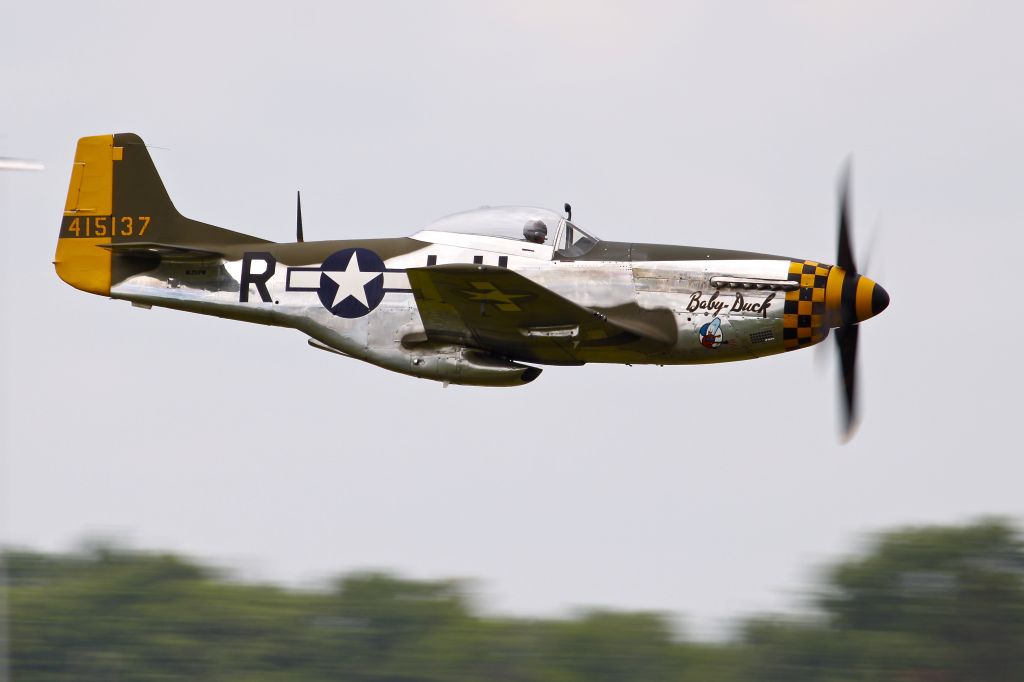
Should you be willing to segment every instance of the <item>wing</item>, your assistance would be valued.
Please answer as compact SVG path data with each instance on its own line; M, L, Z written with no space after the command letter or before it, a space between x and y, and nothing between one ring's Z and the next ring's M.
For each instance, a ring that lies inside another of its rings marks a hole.
M636 341L639 336L609 321L604 314L583 307L507 268L479 265L451 264L409 269L407 272L428 337L432 341L451 342L475 347L516 359L553 364L581 364L575 354L580 347L615 345Z

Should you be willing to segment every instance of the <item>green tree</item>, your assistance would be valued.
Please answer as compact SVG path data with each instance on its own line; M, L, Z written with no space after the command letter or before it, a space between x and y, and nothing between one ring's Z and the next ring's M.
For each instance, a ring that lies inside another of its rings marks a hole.
M68 555L6 551L12 673L18 681L102 680L256 682L372 682L621 682L948 682L1024 680L1024 545L1018 532L1007 522L992 520L959 527L908 528L879 535L861 554L831 566L807 616L769 616L747 620L737 641L709 644L683 641L662 614L589 611L570 619L517 619L486 616L476 612L466 584L458 581L412 581L376 572L343 577L329 589L301 591L234 582L224 574L171 555L127 551L96 545Z
M800 621L792 618L766 618L748 621L743 639L749 650L747 676L759 680L874 680L946 682L977 680L995 682L1024 680L1024 548L1019 535L1007 522L989 520L966 526L911 528L881 534L872 542L864 555L844 561L827 570L825 588L816 602L822 617Z
M906 633L933 641L936 659L946 666L950 680L1024 681L1024 544L1016 530L1006 521L987 520L969 526L912 528L886 533L877 539L865 557L844 562L833 568L828 577L829 589L819 602L839 630Z

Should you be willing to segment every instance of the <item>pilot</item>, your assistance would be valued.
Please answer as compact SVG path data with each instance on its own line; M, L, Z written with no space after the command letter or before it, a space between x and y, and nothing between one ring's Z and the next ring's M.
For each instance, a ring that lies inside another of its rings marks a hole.
M547 233L547 229L546 224L541 220L535 219L527 221L523 229L523 233L526 240L538 244L542 244L546 241Z

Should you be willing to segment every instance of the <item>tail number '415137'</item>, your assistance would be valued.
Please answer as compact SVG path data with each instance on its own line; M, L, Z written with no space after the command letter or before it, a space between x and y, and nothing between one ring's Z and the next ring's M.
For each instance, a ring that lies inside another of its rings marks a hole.
M144 235L151 221L151 216L79 216L73 218L67 225L64 236L75 237L111 237L118 236L127 237Z

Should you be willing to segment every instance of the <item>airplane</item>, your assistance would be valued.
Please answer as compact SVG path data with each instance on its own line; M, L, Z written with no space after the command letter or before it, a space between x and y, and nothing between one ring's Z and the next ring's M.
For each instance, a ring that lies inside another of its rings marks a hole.
M576 366L592 363L678 365L745 360L811 347L836 330L842 383L843 433L850 435L857 420L856 369L859 324L886 309L889 293L855 268L848 205L848 172L840 186L837 260L835 264L735 250L600 240L573 223L569 203L563 213L536 207L481 208L444 217L408 237L304 242L299 201L296 243L278 243L186 218L174 208L143 140L132 132L85 137L78 140L54 263L58 277L74 288L147 308L156 306L261 324L293 328L306 335L311 346L418 378L471 386L517 386L535 381L544 366Z

